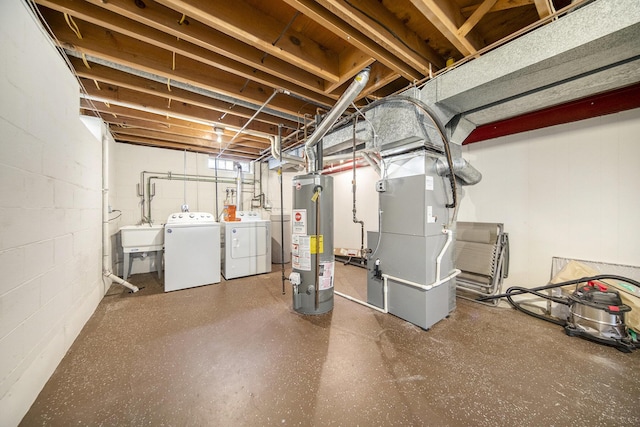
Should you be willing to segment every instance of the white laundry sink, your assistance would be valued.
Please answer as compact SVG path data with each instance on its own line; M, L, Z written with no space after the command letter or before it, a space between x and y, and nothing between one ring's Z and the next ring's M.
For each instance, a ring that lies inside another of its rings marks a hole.
M125 226L120 228L121 236L121 243L123 248L123 252L127 253L136 252L146 252L162 250L164 243L164 225L154 225L144 224L142 225L135 225Z

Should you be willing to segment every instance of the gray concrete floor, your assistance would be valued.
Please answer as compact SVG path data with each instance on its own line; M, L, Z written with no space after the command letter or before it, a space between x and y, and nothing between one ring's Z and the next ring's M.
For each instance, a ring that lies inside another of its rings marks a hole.
M274 265L274 273L164 294L156 274L133 275L131 282L145 289L134 295L115 287L110 290L22 421L23 426L118 425L190 426L334 425L533 426L640 426L640 351L626 355L615 349L565 335L561 328L506 308L493 308L459 299L454 313L427 332L392 315L386 315L336 296L334 311L323 316L302 316L292 311L290 286L282 296L279 266ZM366 270L337 263L335 289L366 300Z

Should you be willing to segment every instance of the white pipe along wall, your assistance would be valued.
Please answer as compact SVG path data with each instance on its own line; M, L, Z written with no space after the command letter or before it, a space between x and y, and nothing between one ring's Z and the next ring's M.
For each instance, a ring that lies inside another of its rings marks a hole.
M107 280L113 281L129 289L134 293L139 291L139 288L113 274L111 270L111 251L109 223L109 149L108 151L109 141L106 128L103 124L101 137L102 147L102 256L103 262L102 264L103 274ZM109 283L106 284L108 288Z

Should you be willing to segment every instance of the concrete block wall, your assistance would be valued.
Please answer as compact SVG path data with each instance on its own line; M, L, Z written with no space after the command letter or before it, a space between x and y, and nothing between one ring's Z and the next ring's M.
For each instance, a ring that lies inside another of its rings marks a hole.
M23 2L11 1L0 4L0 51L4 54L0 66L0 246L0 415L0 425L17 425L94 310L103 294L101 267L101 145L79 119L78 84Z

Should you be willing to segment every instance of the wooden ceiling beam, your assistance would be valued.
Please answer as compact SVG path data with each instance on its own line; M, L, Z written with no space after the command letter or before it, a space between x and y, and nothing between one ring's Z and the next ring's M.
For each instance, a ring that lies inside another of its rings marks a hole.
M484 46L484 42L472 31L462 37L458 32L466 20L463 16L457 3L451 0L410 0L413 5L426 17L431 21L434 25L454 46L459 51L465 56L474 54Z
M498 0L491 8L488 12L490 13L497 12L514 8L533 5L534 0ZM481 4L476 4L468 6L461 8L461 13L465 16L470 16Z
M114 135L114 139L118 142L123 143L129 143L135 145L149 146L157 148L174 149L182 151L186 150L187 151L213 155L218 155L220 151L217 149L204 146L188 145L164 141L159 141L147 138L128 135ZM248 161L255 160L257 157L244 154L234 154L225 152L221 157L229 160Z
M545 18L553 13L554 13L554 8L552 4L551 0L534 0L535 5L540 19L541 19Z
M142 145L163 148L174 149L182 151L198 152L214 156L219 155L220 151L219 148L211 147L204 145L178 143L170 141L164 141L140 136L114 133L114 138L116 142L125 143L130 143L136 145ZM231 151L225 151L221 158L243 161L251 161L256 159L260 156L229 150Z
M221 136L221 141L218 143L218 135L214 132L212 126L207 131L176 127L171 127L157 123L133 118L123 117L114 117L110 115L104 115L103 120L107 123L114 126L118 129L145 129L151 131L172 135L176 135L205 140L220 144L227 144L231 140L235 133L226 131ZM260 142L244 135L237 138L234 142L235 145L263 150L269 147L269 141L263 140Z
M389 52L380 45L329 11L314 0L283 0L283 1L320 25L338 36L349 43L360 51L385 65L392 70L411 81L421 79L423 75ZM360 71L355 64L349 72L350 61L342 55L340 61L341 66L340 75L353 77Z
M115 104L106 105L103 101L91 101L81 97L80 104L81 109L91 112L98 113L101 118L108 123L119 124L136 123L159 131L163 130L180 134L184 133L188 135L192 132L212 132L214 126L197 122L182 119L166 115L153 113L132 108L125 107ZM257 147L266 146L270 145L270 140L265 136L260 136L251 132L247 133L243 132L236 140L242 143L249 141ZM221 123L218 127L223 129L224 135L231 137L235 136L236 130L229 128L225 128Z
M145 129L133 128L110 127L111 131L119 136L126 135L136 137L142 137L155 140L167 142L171 142L188 145L219 149L220 143L214 140L190 137ZM244 154L255 157L259 156L261 150L255 148L240 146L234 142L225 149L238 154Z
M161 127L171 128L188 129L203 131L207 129L211 129L213 125L208 125L192 121L177 118L163 114L159 114L132 108L125 107L115 104L110 103L108 105L101 101L80 98L80 108L89 111L94 111L100 114L104 121L108 122L112 118L117 120L119 118L138 120L156 124Z
M38 4L60 12L65 13L93 24L139 40L234 74L276 88L283 88L304 97L311 99L317 98L318 102L330 103L331 100L324 96L325 89L324 82L312 75L300 85L292 82L289 76L285 78L273 75L272 70L257 69L253 64L249 65L237 61L237 54L232 58L202 46L196 45L163 31L122 16L86 2L63 0L35 0ZM290 64L287 69L292 69Z
M287 23L278 21L274 18L262 13L241 0L236 0L232 2L206 2L195 0L157 0L158 2L183 14L190 18L196 19L243 42L254 46L269 54L277 57L331 82L339 81L338 57L336 53L328 51L314 41L299 33L287 27Z
M112 131L115 141L121 143L129 143L134 145L151 146L149 147L174 149L184 151L197 152L211 155L215 155L219 153L218 149L211 147L194 146L155 140L147 138L142 138L124 134L120 135Z
M423 40L414 32L404 25L398 18L385 8L376 0L351 0L347 2L340 0L317 0L320 4L370 38L375 42L380 44L387 50L391 52L398 58L404 61L423 75L429 75L430 65L432 63L432 71L445 67L445 60L441 57Z
M102 84L99 91L91 80L81 79L88 96L94 100L135 107L141 110L151 110L158 113L180 118L183 117L209 123L226 125L238 129L242 128L248 121L244 118L228 115L223 118L219 113L213 110L180 102L171 102L166 98L115 86L106 83ZM276 135L278 130L277 126L253 120L246 129L267 134Z
M316 91L324 91L324 80L312 73L293 66L287 61L282 60L274 56L265 57L264 52L253 46L235 39L222 32L201 23L194 19L187 18L181 25L181 13L155 2L145 3L145 7L141 8L129 0L85 0L93 4L104 8L138 22L165 32L175 37L186 41L239 62L256 69L273 75L297 85Z
M82 39L78 38L68 26L59 12L43 9L43 14L63 47L128 67L185 83L259 106L263 104L273 93L274 89L182 56L176 55L169 51L153 46L130 37L113 32L83 21L76 20L82 35ZM276 96L267 107L295 116L315 112L315 106L296 98L288 96Z
M374 63L375 59L352 47L340 55L341 61L341 78L337 81L326 85L327 94L334 94L335 97L339 95L334 93L336 89L345 83L350 83L353 79L360 71Z
M368 82L358 95L356 100L361 100L372 95L384 86L402 77L394 71L390 69L378 62L374 62L370 67L370 74ZM341 87L337 88L335 93L343 93L351 82L350 81L343 84Z
M162 97L174 101L181 102L213 110L219 112L221 117L224 113L244 118L249 118L253 116L255 111L245 107L233 105L207 96L171 86L165 83L161 83L133 75L98 64L89 63L91 68L87 68L80 58L70 58L71 63L74 67L78 76L84 78L89 79ZM256 115L255 120L275 125L282 124L293 127L298 123L264 113Z
M489 11L495 4L498 0L484 0L480 5L464 23L458 30L457 34L461 37L466 37L467 35L478 23Z

